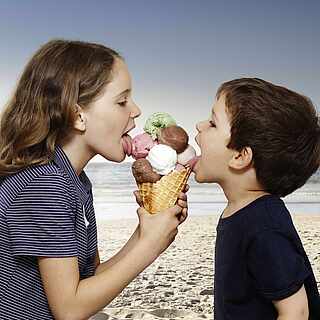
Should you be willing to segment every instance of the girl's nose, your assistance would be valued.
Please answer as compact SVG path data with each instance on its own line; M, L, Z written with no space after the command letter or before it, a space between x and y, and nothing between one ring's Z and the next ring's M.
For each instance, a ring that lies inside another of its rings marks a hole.
M196 124L196 128L199 133L203 130L204 126L206 121L202 121L200 122L199 122Z
M132 110L131 114L132 118L136 118L140 116L141 115L141 111L139 107L134 103L133 104Z

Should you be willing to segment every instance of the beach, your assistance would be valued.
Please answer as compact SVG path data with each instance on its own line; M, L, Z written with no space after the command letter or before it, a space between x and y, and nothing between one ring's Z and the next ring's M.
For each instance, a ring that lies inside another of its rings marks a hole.
M142 320L162 319L166 320L177 319L195 320L202 319L213 319L213 301L214 259L213 255L216 232L216 226L218 219L218 214L213 214L209 216L190 216L186 222L179 227L179 232L173 244L150 266L135 279L111 304L97 315L93 319L102 320L116 320L129 319ZM117 252L129 237L136 227L137 219L114 220L98 220L98 236L100 256L103 262ZM320 275L320 207L319 214L292 214L295 225L299 233L313 268L319 287Z

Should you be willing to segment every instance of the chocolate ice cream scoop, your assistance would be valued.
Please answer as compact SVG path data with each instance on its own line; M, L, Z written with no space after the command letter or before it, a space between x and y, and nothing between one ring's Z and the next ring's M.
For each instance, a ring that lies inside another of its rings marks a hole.
M188 144L188 139L189 139L188 135L185 130L181 127L177 126L171 126L164 128L160 129L158 136L158 142L161 144L165 144L173 148L178 154L182 152L187 148Z
M137 184L138 183L142 183L149 182L154 183L160 180L161 176L155 172L154 172L152 167L149 161L143 158L142 158L133 162L132 167L132 172L135 178Z

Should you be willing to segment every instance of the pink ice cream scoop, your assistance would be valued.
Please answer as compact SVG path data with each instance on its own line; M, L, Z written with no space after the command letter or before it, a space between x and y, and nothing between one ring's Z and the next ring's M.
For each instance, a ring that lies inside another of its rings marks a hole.
M180 164L184 166L187 165L190 160L196 156L196 152L194 148L190 145L188 145L188 146L183 152L178 154L178 156L177 160L178 164Z
M136 136L132 139L132 150L131 154L133 158L137 160L138 159L145 158L147 157L150 150L157 142L154 141L150 135L146 133L143 133Z

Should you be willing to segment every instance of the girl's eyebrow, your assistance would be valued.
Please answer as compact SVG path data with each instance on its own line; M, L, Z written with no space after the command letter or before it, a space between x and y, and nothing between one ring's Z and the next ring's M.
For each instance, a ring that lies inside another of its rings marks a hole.
M127 89L125 90L114 97L116 99L126 94L129 94L131 91L131 89Z
M216 113L215 114L214 110L212 110L212 115L215 119L218 123L218 119Z

